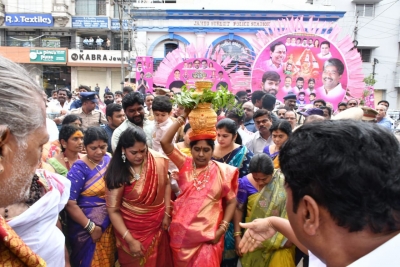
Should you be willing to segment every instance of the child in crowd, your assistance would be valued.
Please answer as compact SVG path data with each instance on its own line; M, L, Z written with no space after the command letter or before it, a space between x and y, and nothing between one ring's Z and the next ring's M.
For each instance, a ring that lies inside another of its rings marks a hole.
M172 125L173 121L170 116L172 109L172 104L170 98L167 96L156 96L153 101L152 106L153 115L156 127L155 126L155 131L153 135L152 145L152 149L165 155L161 146L160 141L163 136ZM175 179L175 176L178 172L178 168L170 160L169 162L168 171L171 177L171 187L177 197L180 192L179 188ZM176 141L176 134L172 143L174 144Z

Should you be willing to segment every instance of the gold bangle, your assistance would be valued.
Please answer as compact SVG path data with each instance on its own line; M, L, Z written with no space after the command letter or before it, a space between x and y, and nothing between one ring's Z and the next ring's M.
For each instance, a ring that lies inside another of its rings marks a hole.
M128 228L122 237L125 241L125 239L129 231Z
M168 215L166 216L171 217L171 215L166 212L165 211L165 215Z
M243 235L242 234L241 232L234 232L233 235L234 237L239 236Z
M220 222L228 225L229 225L229 222L228 222L224 220L223 220Z
M227 231L227 227L225 225L221 224L220 223L219 228L222 228L224 231L225 233Z

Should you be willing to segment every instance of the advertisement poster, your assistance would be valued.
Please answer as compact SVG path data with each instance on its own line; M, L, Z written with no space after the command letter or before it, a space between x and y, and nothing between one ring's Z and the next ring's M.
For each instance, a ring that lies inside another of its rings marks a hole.
M173 71L169 76L167 82L166 87L173 90L175 92L179 92L183 85L187 85L189 87L194 87L195 82L198 80L207 80L213 82L213 86L211 90L215 91L219 86L227 87L228 91L231 89L231 85L229 76L224 69L224 68L211 59L201 58L190 58L181 63L177 65Z
M136 60L136 89L144 95L148 92L153 92L153 57L150 57L146 56L144 57L137 57Z
M335 110L338 104L344 99L348 82L348 73L346 63L342 55L335 45L322 37L310 34L303 33L296 33L283 36L275 40L266 46L257 57L254 63L252 71L252 90L263 90L276 95L277 99L283 102L283 97L290 92L296 94L298 105L303 106L311 103L316 99L323 99L333 105Z

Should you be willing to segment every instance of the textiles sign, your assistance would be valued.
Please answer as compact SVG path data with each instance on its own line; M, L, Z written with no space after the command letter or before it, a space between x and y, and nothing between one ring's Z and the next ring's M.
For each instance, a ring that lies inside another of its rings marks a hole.
M52 27L54 26L54 22L53 18L51 14L27 14L23 13L23 14L14 13L14 14L10 13L6 13L5 18L5 26L10 26L31 27Z
M39 62L60 63L66 63L66 51L64 50L53 50L35 49L31 49L29 54L30 62Z

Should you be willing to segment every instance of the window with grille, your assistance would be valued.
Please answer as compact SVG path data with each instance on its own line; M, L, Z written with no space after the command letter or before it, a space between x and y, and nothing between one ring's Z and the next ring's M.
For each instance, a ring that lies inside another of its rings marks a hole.
M373 17L374 15L374 5L372 4L356 4L356 16L358 13L358 16L363 17Z
M371 59L372 49L358 49L359 52L362 60L362 62L371 62Z
M106 15L106 0L76 0L76 15L79 16L99 16Z

